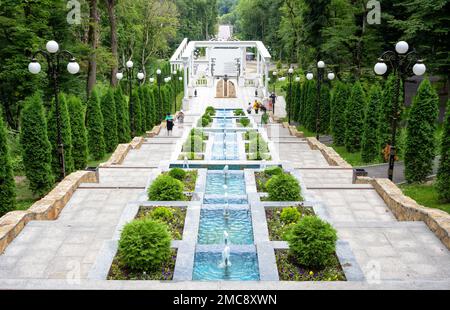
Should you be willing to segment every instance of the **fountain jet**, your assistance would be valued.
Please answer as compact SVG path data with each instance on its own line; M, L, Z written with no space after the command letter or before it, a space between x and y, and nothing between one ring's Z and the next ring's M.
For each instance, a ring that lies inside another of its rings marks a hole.
M222 261L220 265L221 268L226 268L231 266L232 265L230 261L230 248L229 246L225 246L224 250L222 252Z

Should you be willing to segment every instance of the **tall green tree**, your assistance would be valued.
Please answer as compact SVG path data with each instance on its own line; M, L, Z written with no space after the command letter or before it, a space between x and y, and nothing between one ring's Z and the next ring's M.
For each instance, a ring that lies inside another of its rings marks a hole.
M114 98L116 113L117 127L118 143L125 143L129 142L131 138L130 133L130 129L128 117L128 105L126 97L123 94L121 87L120 86L115 88L114 94Z
M70 123L70 118L67 106L66 96L64 94L60 94L59 96L61 136L64 149L65 173L67 175L74 171L74 162L72 154L72 135ZM48 113L47 120L48 136L52 149L52 168L56 179L59 179L61 172L58 145L57 122L56 104L53 102Z
M132 112L130 109L130 114L133 113L130 117L130 124L132 127L133 121L134 123L135 135L137 136L141 135L141 112L140 105L141 107L139 92L135 89L132 94L132 101L133 105Z
M68 97L67 102L68 109L70 116L70 122L72 138L72 154L74 165L75 170L81 170L85 168L87 164L88 154L87 137L87 133L85 123L85 110L81 101L78 97L72 95Z
M9 212L15 210L16 202L15 204L16 191L9 149L7 141L7 134L3 118L0 113L0 217Z
M437 180L436 185L439 197L442 201L446 202L450 202L450 101L447 101L447 110L444 123L444 128L442 136L441 147L441 155L440 162L437 175Z
M47 131L47 126L44 108L40 93L35 93L33 96L26 98L21 114L20 143L22 147L22 155L25 169L25 173L30 184L30 190L40 197L44 196L53 187L54 181L54 176L52 170L52 147L48 138Z
M89 99L87 103L86 120L86 124L88 136L88 148L90 156L95 160L101 160L105 155L105 147L103 118L100 106L100 101L99 96L96 89L94 88Z
M333 138L333 143L338 146L341 146L345 144L345 128L346 110L347 102L349 95L349 91L347 85L342 82L338 81L335 86L333 93L332 99L331 106L330 127Z
M307 92L305 95L306 97L305 102L304 119L305 127L309 130L315 132L316 130L317 107L317 85L316 87L317 82L314 80L312 80L307 82Z
M145 94L145 86L140 86L138 92L139 92L140 106L140 131L141 133L145 133L147 129L147 113L146 108L147 102L147 98Z
M364 122L364 112L366 108L366 103L365 94L362 85L358 80L353 86L351 93L350 99L347 104L346 113L346 120L345 127L346 125L345 144L346 150L349 152L356 152L360 150L361 146Z
M328 85L324 83L321 88L321 93L320 114L320 133L329 133L330 123L330 89Z
M373 161L378 157L379 151L378 131L379 121L378 117L379 113L379 107L381 106L382 98L382 93L381 88L377 85L373 85L370 90L368 97L368 103L367 110L365 114L365 119L364 123L361 150L361 157L364 162L369 163Z
M101 110L103 118L104 135L105 147L105 151L108 153L113 152L116 148L118 143L118 139L117 128L118 128L116 114L117 116L113 90L111 87L103 94L101 102Z
M436 91L432 86L429 80L425 79L421 83L419 87L418 92L413 101L409 117L407 128L407 135L405 151L405 177L408 182L422 182L426 180L427 176L432 173L433 164L436 153L436 144L435 137L436 125L438 114L439 97Z

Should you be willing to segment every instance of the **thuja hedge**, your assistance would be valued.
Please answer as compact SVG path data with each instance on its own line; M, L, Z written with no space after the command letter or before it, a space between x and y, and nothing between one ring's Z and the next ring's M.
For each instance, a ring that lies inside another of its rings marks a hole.
M86 120L88 136L88 146L89 152L93 159L97 160L102 159L105 155L104 127L103 122L103 118L100 106L100 100L98 95L97 90L94 89L91 94L89 99L87 103Z
M444 123L444 129L442 137L441 146L441 155L440 162L437 175L437 184L438 194L440 199L445 202L450 202L450 101L447 101L447 110Z
M81 170L85 168L87 164L88 154L87 137L87 133L85 125L85 112L82 104L79 98L73 96L69 96L67 100L67 104L70 117L70 121L72 137L72 155L74 163L74 168L77 170Z
M15 197L16 195L14 178L13 177L13 171L11 162L10 153L7 141L7 135L5 125L3 121L1 113L0 114L0 217L7 213L7 212L15 210Z

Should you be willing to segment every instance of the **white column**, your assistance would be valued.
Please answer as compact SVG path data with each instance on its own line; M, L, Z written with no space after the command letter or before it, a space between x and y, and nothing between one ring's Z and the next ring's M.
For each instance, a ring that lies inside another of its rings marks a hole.
M240 76L243 77L244 75L244 71L246 67L246 49L245 47L240 50L242 50L241 65Z
M259 79L260 71L260 56L259 49L257 49L256 57L257 63L257 73Z
M265 91L267 95L268 93L268 89L269 85L268 82L269 72L269 68L268 63L267 65L265 58L264 60L264 68L265 74L264 72L265 76Z
M188 62L185 61L183 65L184 73L184 99L188 100L189 99L188 90L188 71L187 73L188 67Z

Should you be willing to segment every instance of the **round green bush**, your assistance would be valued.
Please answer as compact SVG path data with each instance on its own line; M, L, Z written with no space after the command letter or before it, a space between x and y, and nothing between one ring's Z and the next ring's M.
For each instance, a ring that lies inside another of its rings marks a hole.
M188 152L203 152L204 148L204 145L202 137L194 135L195 136L189 136L183 146L183 151Z
M148 197L150 201L183 201L185 197L184 198L183 189L184 187L182 182L167 175L161 175L154 180L150 187L148 191Z
M209 125L212 121L212 119L208 116L210 115L206 116L204 115L203 117L202 115L201 122L202 127L205 127Z
M165 222L169 221L174 218L173 212L169 209L165 207L158 207L154 209L149 214L151 219L158 220Z
M171 252L171 238L166 225L154 220L146 219L132 221L123 228L119 242L119 259L127 267L135 271L151 271L160 268L162 264L170 258Z
M304 216L298 223L293 225L286 237L288 242L290 251L300 265L313 268L322 268L330 264L333 258L336 248L337 235L335 229L330 224L323 221L319 218L314 216Z
M266 141L264 141L264 139L260 137L253 137L249 142L249 150L252 152L256 152L254 151L265 153L269 152L268 145Z
M183 181L186 176L186 171L180 168L174 168L169 171L168 175L178 180Z
M241 118L240 121L239 121L242 126L245 127L249 126L250 122L250 119L246 118Z
M206 109L205 114L207 114L213 116L216 114L216 111L214 107L210 106L209 105Z
M274 176L267 181L266 186L269 196L269 201L299 201L302 199L301 194L300 186L298 182L292 175L288 174L283 174Z
M269 176L272 176L279 175L283 174L283 169L281 167L277 166L270 166L272 167L267 167L264 171L265 174Z
M298 222L301 217L301 213L299 212L297 208L293 207L287 207L289 208L284 208L281 213L280 216L281 221L285 223L286 224L294 223Z

